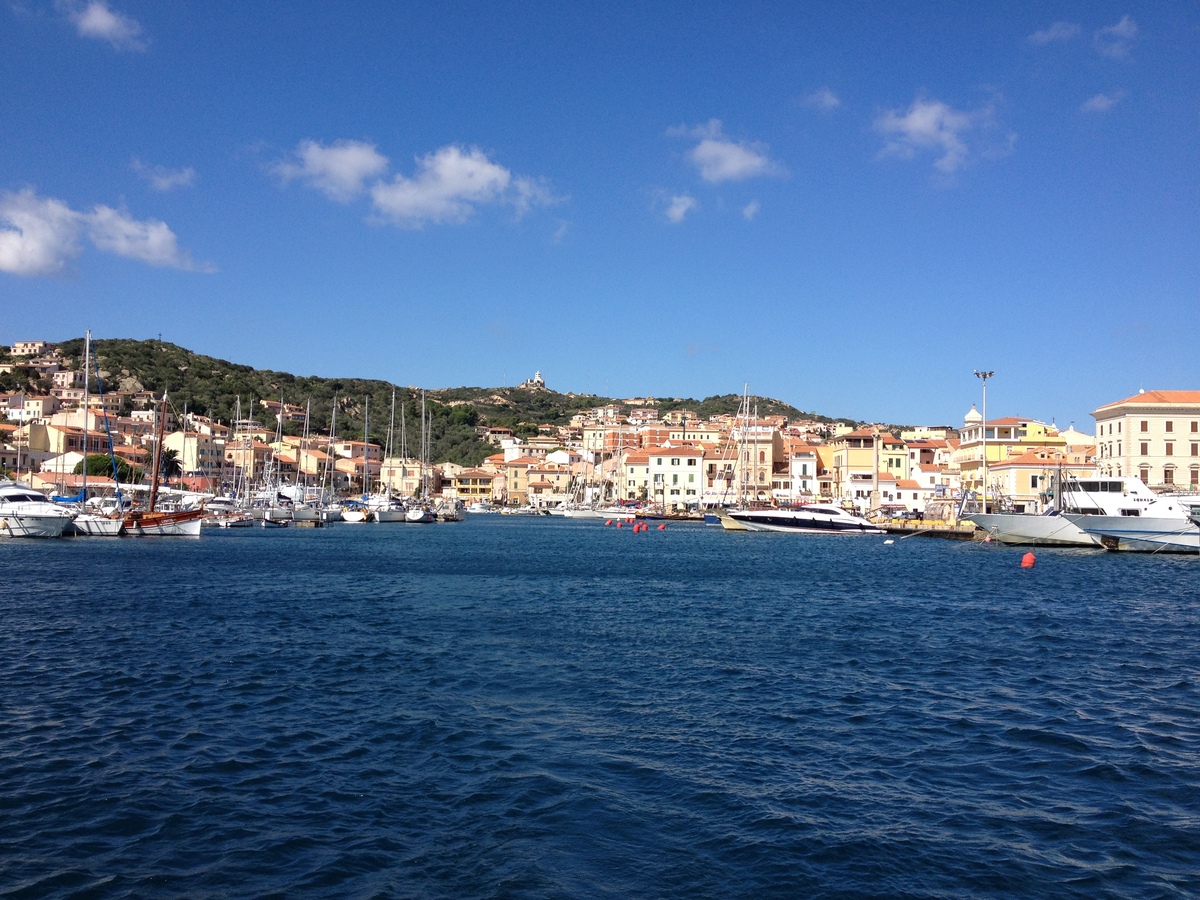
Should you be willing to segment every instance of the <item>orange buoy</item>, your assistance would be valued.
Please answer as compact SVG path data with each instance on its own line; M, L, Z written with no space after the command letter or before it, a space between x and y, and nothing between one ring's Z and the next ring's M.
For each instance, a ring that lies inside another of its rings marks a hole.
M1035 566L1036 558L1033 552L1026 552L1023 556L1021 562L1021 568L1032 568Z
M604 522L605 527L606 526L611 526L613 523L611 519L609 519Z
M615 523L617 528L622 528L623 526L623 522L619 520Z
M657 530L661 531L665 530L667 524L663 523L659 524Z

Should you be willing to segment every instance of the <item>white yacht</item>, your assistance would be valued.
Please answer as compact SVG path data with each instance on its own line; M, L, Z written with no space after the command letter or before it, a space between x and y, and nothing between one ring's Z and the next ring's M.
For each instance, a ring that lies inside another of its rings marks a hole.
M44 495L30 487L4 478L0 483L0 538L15 537L59 537L72 518L72 513L52 502Z
M1200 495L1187 495L1160 495L1150 507L1123 510L1117 515L1077 515L1068 513L1067 517L1107 550L1200 554L1200 526L1196 523L1200 515Z
M1154 493L1136 476L1064 480L1061 496L1056 499L1055 508L1040 515L1005 513L974 514L965 517L993 539L1006 544L1071 546L1096 548L1102 546L1101 538L1083 525L1085 521L1089 523L1112 517L1124 518L1150 516L1178 517L1183 515L1163 497Z
M818 534L884 534L883 530L861 517L832 504L810 504L793 509L777 508L730 510L728 516L747 530L758 531L792 532Z

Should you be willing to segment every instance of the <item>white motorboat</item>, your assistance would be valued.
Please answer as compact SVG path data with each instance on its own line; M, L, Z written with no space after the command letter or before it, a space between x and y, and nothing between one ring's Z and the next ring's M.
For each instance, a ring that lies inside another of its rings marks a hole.
M0 483L0 538L13 537L59 537L72 518L71 512L53 503L44 495L30 487L4 478Z
M884 531L863 518L833 504L810 504L792 509L778 508L730 510L728 514L731 519L751 531L793 532L815 534L882 534Z

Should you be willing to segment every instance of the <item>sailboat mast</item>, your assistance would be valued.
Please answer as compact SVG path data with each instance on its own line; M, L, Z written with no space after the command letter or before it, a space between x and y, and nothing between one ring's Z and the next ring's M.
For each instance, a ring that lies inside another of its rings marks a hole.
M167 394L165 389L159 411L156 433L155 452L152 469L152 480L149 504L149 511L154 513L156 506L161 458L163 450L163 444L165 425L165 417Z
M85 336L84 387L84 397L83 412L84 416L83 433L83 473L81 490L83 497L83 502L86 509L87 493L88 459L89 445L89 394L88 390L90 365L90 330L86 330Z

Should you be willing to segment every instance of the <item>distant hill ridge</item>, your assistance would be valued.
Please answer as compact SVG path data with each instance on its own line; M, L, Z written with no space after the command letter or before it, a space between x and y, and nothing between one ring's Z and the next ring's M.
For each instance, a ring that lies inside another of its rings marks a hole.
M405 425L409 455L416 455L419 442L421 389L376 379L298 376L285 372L259 369L200 354L174 344L157 340L95 339L91 347L100 365L105 391L168 391L172 406L226 422L233 420L239 399L242 416L274 428L274 414L258 401L279 401L310 409L310 431L318 435L329 431L335 396L337 400L337 434L345 438L361 438L369 410L369 438L380 443L386 442L393 390L396 398L395 440L399 454L401 423ZM518 435L536 434L538 424L566 425L574 415L608 404L627 410L645 403L628 404L622 399L586 394L562 393L541 387L457 387L425 390L431 430L432 459L475 466L496 449L476 436L476 426L509 427ZM691 398L654 398L652 405L662 414L679 409L691 409L701 418L737 412L741 398L733 393L696 400ZM858 423L801 411L777 399L753 398L760 416L782 415L790 419ZM82 367L84 340L79 338L57 343L60 354L75 368ZM303 424L291 421L284 430L298 434Z

